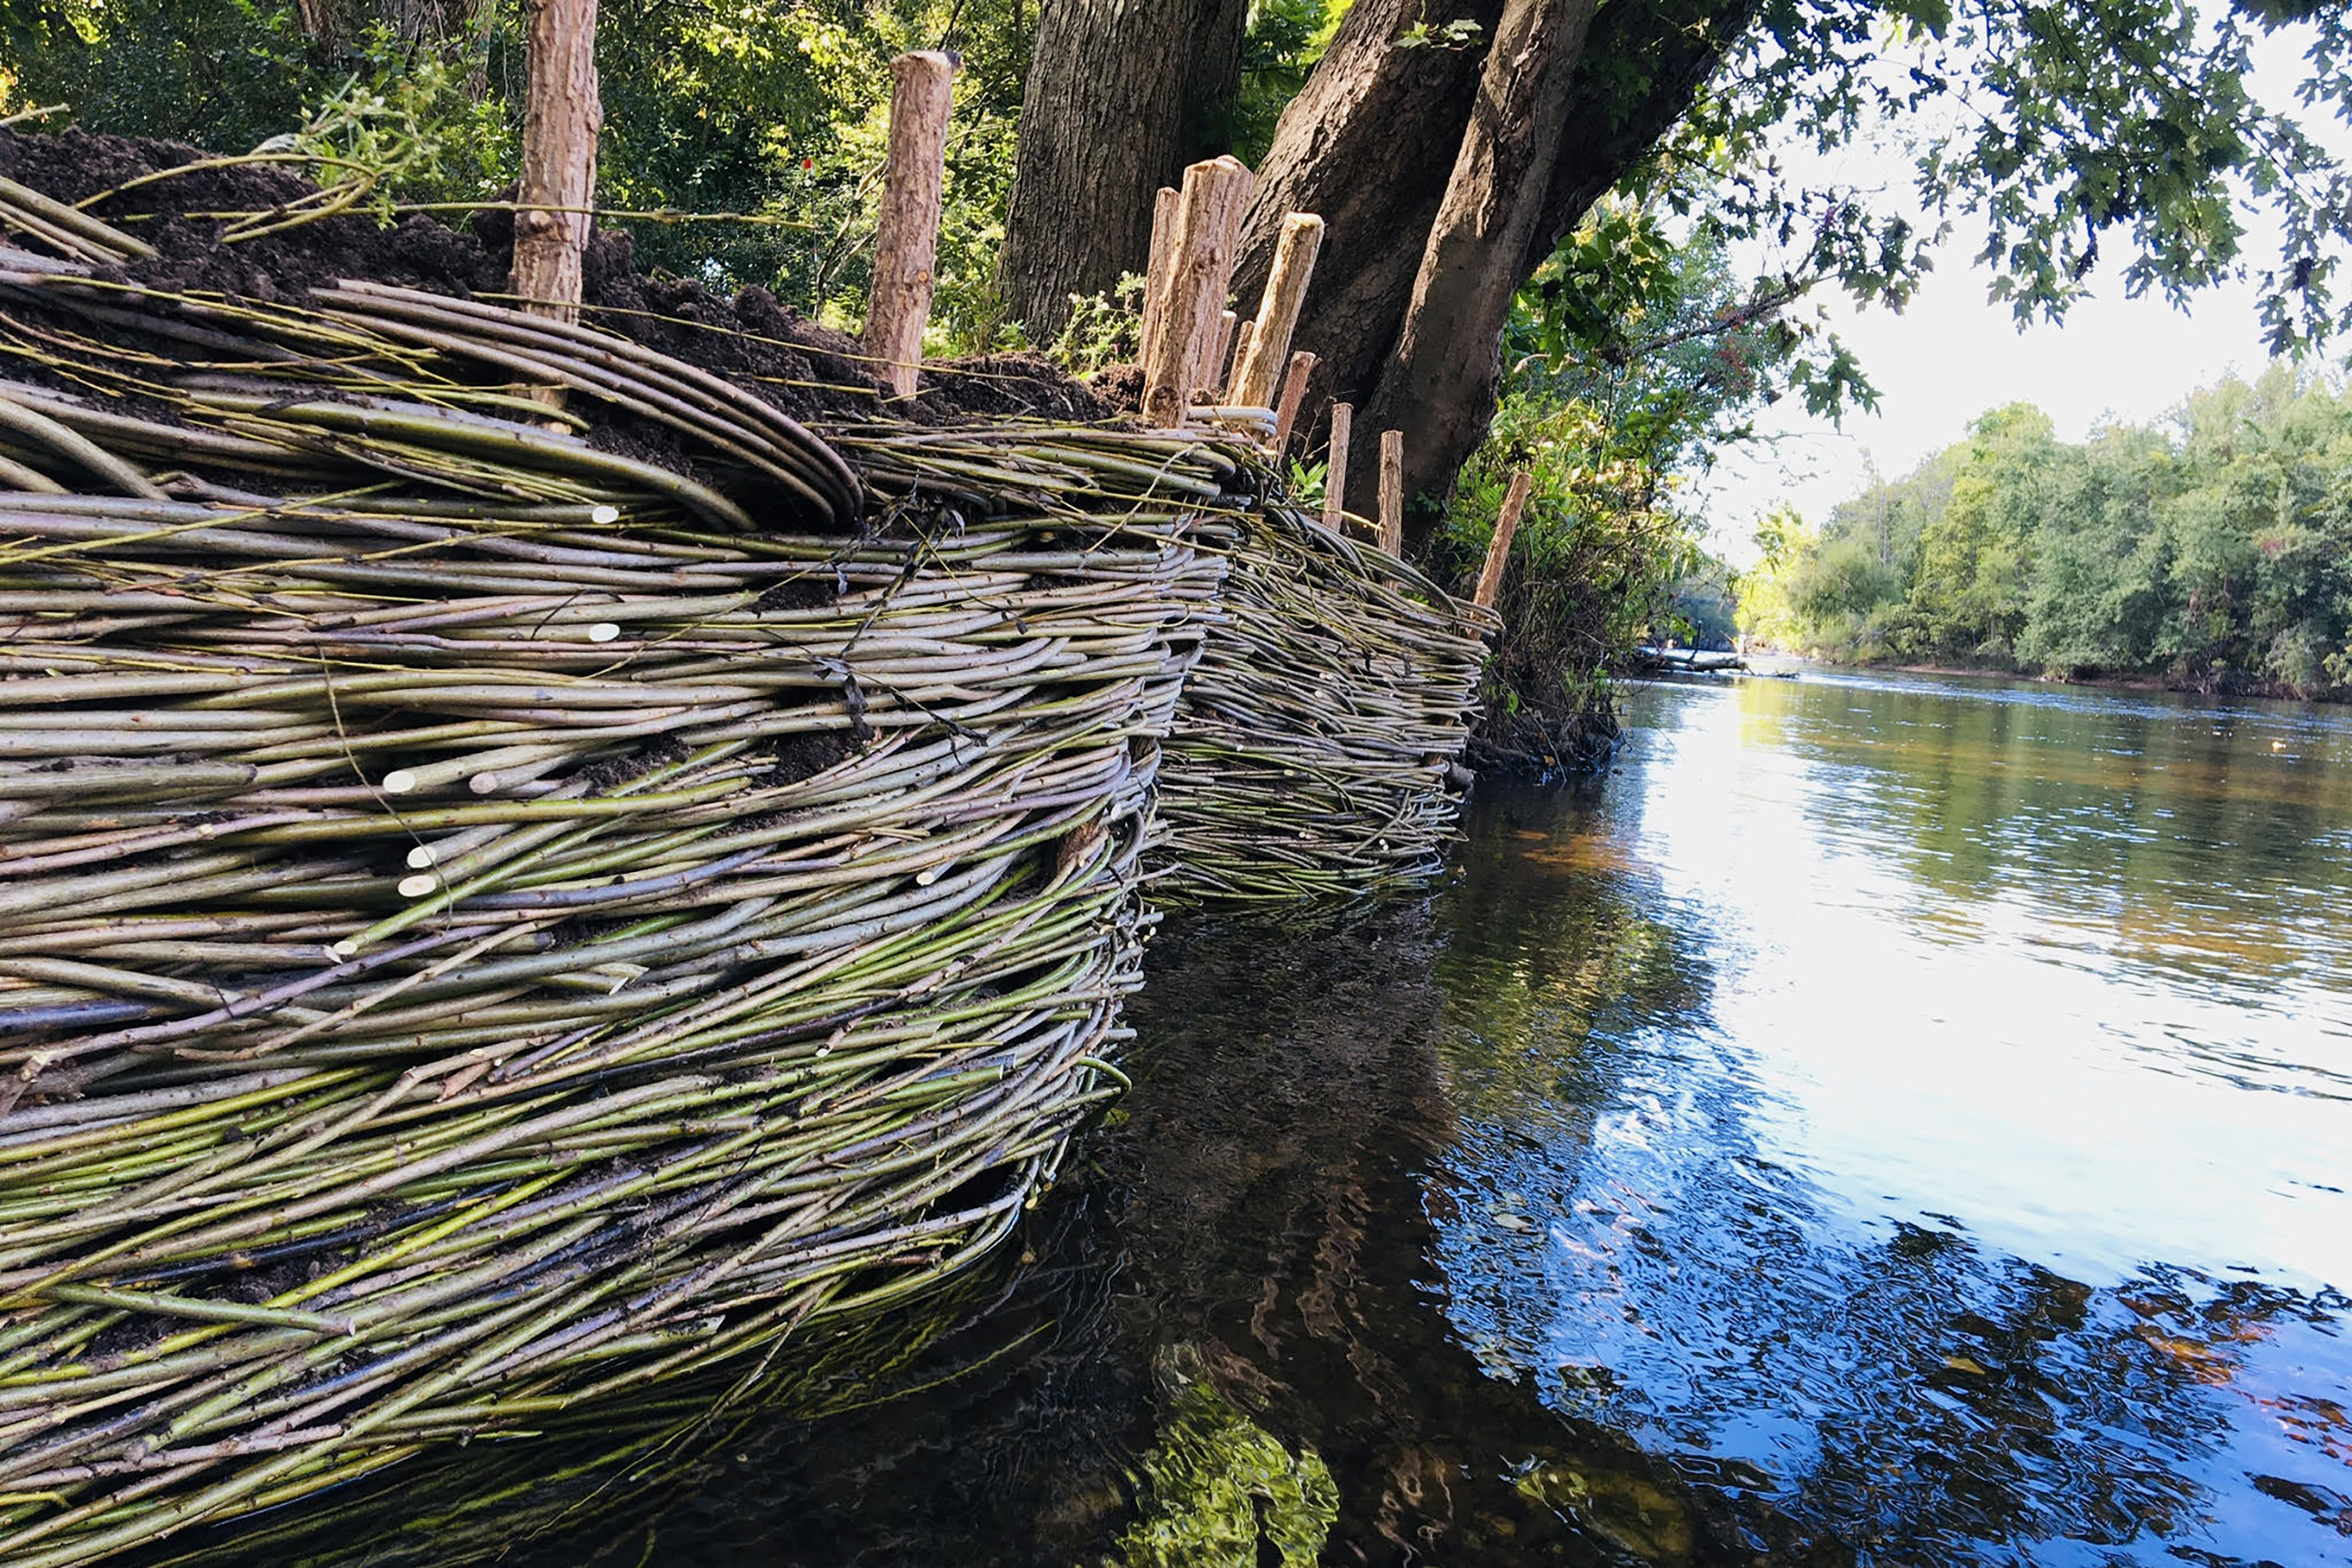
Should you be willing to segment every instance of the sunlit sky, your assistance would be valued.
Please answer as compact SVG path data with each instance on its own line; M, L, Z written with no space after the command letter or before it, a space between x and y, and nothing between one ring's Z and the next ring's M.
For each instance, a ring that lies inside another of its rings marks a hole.
M2014 400L2032 401L2053 417L2062 439L2078 439L2105 420L2145 421L2163 416L2191 391L2234 371L2251 377L2266 364L2253 286L2238 283L2200 295L2187 314L2155 298L2126 299L2116 267L2105 265L2097 296L2074 307L2062 326L2037 325L2020 332L2006 303L1987 300L1985 274L1956 241L1903 314L1851 309L1840 299L1831 311L1837 331L1855 351L1880 395L1875 413L1850 412L1840 426L1807 415L1794 397L1766 410L1757 425L1769 438L1727 453L1693 491L1695 509L1709 524L1711 548L1739 562L1753 558L1749 537L1755 521L1776 505L1792 505L1814 524L1867 481L1873 464L1886 477L1897 477L1963 436L1969 422L1986 410Z
M2251 378L2267 364L2254 284L2244 279L2201 293L2186 312L2156 297L2126 298L2123 279L2125 244L2114 244L2091 279L2095 295L2074 306L2063 323L2019 329L2007 303L1988 299L1989 273L1973 260L1982 231L1962 221L1937 251L1935 268L1903 313L1856 308L1829 287L1816 291L1833 328L1855 352L1880 395L1876 412L1851 411L1840 425L1809 416L1794 397L1764 411L1757 426L1762 440L1728 451L1688 495L1693 510L1708 523L1709 547L1740 565L1753 560L1753 524L1773 506L1791 505L1815 525L1876 472L1894 479L1964 436L1968 423L1987 410L2015 400L2032 401L2053 417L2061 439L2079 439L2110 418L2137 423L2163 416L2192 391L2233 372ZM1858 147L1819 165L1832 181L1900 189L1909 185L1908 156L1895 148ZM2269 41L2253 80L2259 98L2288 105L2303 72L2294 43L2285 36ZM2252 271L2277 257L2274 227L2252 221L2242 253ZM2342 127L2306 111L2304 127L2343 155L2352 142Z

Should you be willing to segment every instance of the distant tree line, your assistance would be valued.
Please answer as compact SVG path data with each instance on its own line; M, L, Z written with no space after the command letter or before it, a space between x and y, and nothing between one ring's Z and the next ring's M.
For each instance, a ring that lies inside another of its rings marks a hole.
M2103 426L2080 445L2057 440L2050 417L2026 403L1991 410L1971 425L1969 438L1931 457L1905 479L1877 482L1835 509L1817 531L1781 512L1759 531L1764 558L1741 584L1744 629L1776 645L1847 660L1950 662L2074 676L2150 676L2201 689L2273 690L2302 696L2352 696L2352 390L2276 365L2251 384L2233 377L2193 395L2164 422Z

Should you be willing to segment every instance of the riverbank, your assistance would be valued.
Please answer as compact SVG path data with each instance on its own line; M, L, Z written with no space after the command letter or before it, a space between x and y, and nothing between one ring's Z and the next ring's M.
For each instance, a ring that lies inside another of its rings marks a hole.
M2339 688L2318 693L2302 691L2284 682L2250 679L2233 671L2202 679L2155 674L2064 674L1990 665L1842 659L1776 649L1764 649L1760 657L1843 671L1906 674L1953 679L2025 681L2096 690L2172 693L2221 699L2249 699L2340 705L2352 700L2352 689Z

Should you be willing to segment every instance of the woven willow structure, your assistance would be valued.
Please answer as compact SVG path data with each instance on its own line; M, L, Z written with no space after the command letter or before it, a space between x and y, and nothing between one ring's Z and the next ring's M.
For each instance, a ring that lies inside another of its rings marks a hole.
M1139 984L1147 861L1179 897L1247 900L1362 893L1423 874L1447 830L1480 648L1472 615L1402 565L1263 497L1269 476L1226 438L1034 424L924 431L880 421L805 429L760 391L604 330L360 279L247 297L153 283L155 248L75 206L0 182L0 1562L59 1568L315 1491L448 1440L556 1426L699 1370L739 1367L812 1318L870 1322L987 1252L1052 1175L1070 1131L1115 1090L1119 1000Z
M1459 760L1477 710L1477 693L1491 613L1453 598L1394 556L1340 536L1297 507L1276 501L1221 525L1218 535L1234 555L1219 625L1188 685L1162 773L1162 810L1170 829L1169 874L1154 889L1169 900L1213 905L1254 905L1357 897L1409 886L1433 873L1458 820L1462 794Z
M1118 1001L1136 983L1159 752L1227 562L1190 537L1236 479L1236 459L1201 444L1074 430L811 433L735 385L613 336L473 302L345 282L293 305L175 293L21 250L0 260L0 1561L51 1568L314 1490L448 1438L497 1433L739 1354L806 1321L917 1291L990 1247L1053 1172L1066 1135L1113 1088Z

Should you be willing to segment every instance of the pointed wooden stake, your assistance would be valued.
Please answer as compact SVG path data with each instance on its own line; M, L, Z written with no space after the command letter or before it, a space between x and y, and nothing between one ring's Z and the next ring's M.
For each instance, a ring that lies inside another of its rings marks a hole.
M1212 350L1205 361L1202 380L1203 389L1220 391L1225 384L1224 370L1229 361L1240 319L1236 312L1229 310L1221 312L1215 328Z
M1233 401L1243 405L1271 405L1287 362L1291 341L1319 250L1324 229L1323 219L1312 215L1293 213L1286 216L1252 336L1249 355L1238 365Z
M1164 185L1157 191L1139 332L1138 364L1150 363L1156 340L1156 323L1164 317L1169 273L1173 260L1175 235L1181 206L1181 192Z
M938 229L943 204L944 157L956 64L952 57L935 50L899 55L892 63L894 83L889 128L889 145L865 339L866 353L881 364L882 376L897 397L912 396L918 385L923 334L934 296Z
M1379 546L1392 555L1402 557L1403 501L1402 477L1403 434L1401 430L1386 430L1381 436L1379 464Z
M1327 458L1323 521L1326 526L1337 531L1341 529L1344 513L1344 495L1349 459L1352 414L1352 405L1334 402L1330 413L1330 428Z
M1532 476L1528 469L1516 470L1502 503L1473 600L1479 606L1491 608L1496 605L1516 530L1529 494Z
M1277 405L1277 419L1273 447L1277 455L1286 451L1288 438L1306 392L1309 376L1318 359L1315 354L1302 351L1290 357Z
M1183 424L1192 394L1202 386L1236 253L1240 225L1255 185L1255 175L1239 161L1227 156L1191 165L1186 172L1165 292L1146 325L1152 351L1144 363L1145 392L1142 413L1147 425L1168 429Z
M1240 362L1246 354L1254 329L1254 322L1246 318L1238 321L1235 331L1232 360L1226 366L1221 384L1226 394L1220 400L1229 404L1233 402L1231 393L1234 385Z

